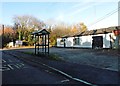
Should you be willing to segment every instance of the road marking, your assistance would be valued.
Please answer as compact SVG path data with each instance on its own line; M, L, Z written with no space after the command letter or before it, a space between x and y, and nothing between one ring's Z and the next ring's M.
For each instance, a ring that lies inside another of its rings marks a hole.
M45 66L58 72L70 78L71 79L84 83L91 86L98 86L96 85L95 85L86 81L76 78L75 78L68 74L55 68L54 68L43 63L40 63Z
M2 68L1 66L0 71L5 71L17 69L22 69L27 68L29 67L25 66L26 65L22 63L19 63L15 64L8 64L2 65Z
M63 83L63 82L67 82L71 80L68 79L60 81Z
M51 73L53 72L48 71L50 70L45 70L46 72Z
M7 64L8 67L13 70L14 68L11 66L14 64Z
M0 67L0 71L7 71L11 69L7 67Z
M19 69L22 67L20 64L15 64L14 66Z
M3 58L2 61L3 63L7 63L6 62Z
M10 59L8 59L8 62L15 62Z
M17 64L14 65L19 69L24 68L28 68L28 67L24 65L26 64L21 63Z

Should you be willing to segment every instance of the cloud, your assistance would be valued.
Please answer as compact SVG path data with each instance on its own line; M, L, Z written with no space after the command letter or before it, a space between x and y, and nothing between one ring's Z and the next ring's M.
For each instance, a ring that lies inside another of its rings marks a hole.
M82 7L78 7L78 9L77 9L71 13L70 14L69 16L68 14L69 17L74 16L81 12L82 12L87 9L88 9L93 6L96 5L101 4L99 3L94 3L94 2L90 4L89 3L85 3L87 4Z

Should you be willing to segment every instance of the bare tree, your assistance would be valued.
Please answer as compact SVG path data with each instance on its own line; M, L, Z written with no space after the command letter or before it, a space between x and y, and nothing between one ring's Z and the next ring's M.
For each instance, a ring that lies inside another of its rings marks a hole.
M17 16L13 17L14 24L15 22L18 26L19 25L20 28L23 29L27 29L36 28L40 29L45 26L45 23L42 21L32 16L26 15L22 15L24 16Z
M26 15L22 15L24 16L17 16L13 17L14 25L14 29L17 29L19 36L19 40L22 40L24 38L22 37L27 38L28 38L28 37L29 34L30 36L29 31L31 31L31 29L35 29L34 30L36 29L39 30L43 28L45 25L46 24L42 21L32 16ZM28 35L26 35L27 33Z

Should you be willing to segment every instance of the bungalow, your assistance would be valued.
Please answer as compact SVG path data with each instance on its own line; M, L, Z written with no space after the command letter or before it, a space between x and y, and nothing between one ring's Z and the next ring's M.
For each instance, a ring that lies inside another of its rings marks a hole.
M76 34L72 34L66 35L60 38L57 38L57 47L69 47L84 48L118 48L120 45L120 26L114 26L116 27L111 27L99 29L93 30L82 32L80 32Z

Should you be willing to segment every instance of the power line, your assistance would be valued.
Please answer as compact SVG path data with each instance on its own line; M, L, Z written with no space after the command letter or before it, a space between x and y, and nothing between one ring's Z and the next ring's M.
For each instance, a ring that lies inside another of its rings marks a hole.
M102 17L97 20L89 25L87 26L91 26L105 19L106 18L107 18L114 14L120 10L120 7L114 10Z

